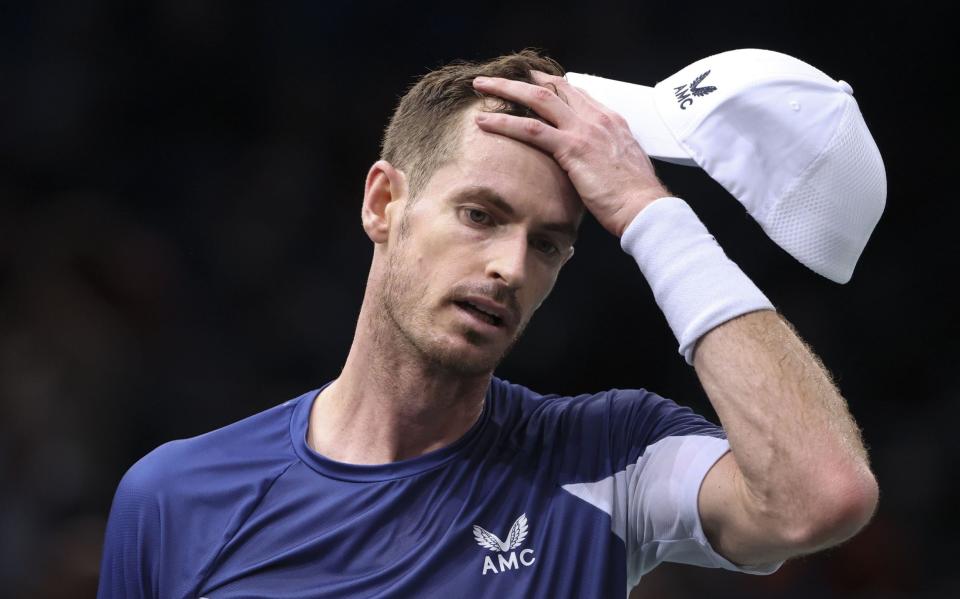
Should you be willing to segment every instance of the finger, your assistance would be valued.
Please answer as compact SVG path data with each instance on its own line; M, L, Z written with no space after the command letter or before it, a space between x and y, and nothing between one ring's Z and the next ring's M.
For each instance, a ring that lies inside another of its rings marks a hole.
M591 103L592 98L582 89L572 85L570 82L563 77L550 74L534 70L530 70L531 77L538 85L545 86L552 86L556 91L557 95L576 111L581 110L587 106L597 107L595 103Z
M570 123L576 118L571 107L564 102L553 90L526 82L494 77L476 77L474 81L474 87L480 91L522 104L534 110L537 114L559 127L564 127Z
M563 77L552 75L538 71L530 70L531 76L539 85L555 85L559 96L567 102L575 111L585 114L590 112L602 114L609 120L620 122L626 126L626 122L621 115L593 97L584 89L573 85Z
M477 124L483 131L503 135L532 145L551 155L555 155L563 145L563 136L562 132L548 124L533 118L516 116L502 113L490 112L481 112L476 115L475 120Z

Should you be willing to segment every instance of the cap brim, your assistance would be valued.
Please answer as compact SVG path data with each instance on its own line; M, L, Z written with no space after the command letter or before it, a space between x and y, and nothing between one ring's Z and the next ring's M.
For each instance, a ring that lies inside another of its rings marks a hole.
M593 98L621 115L627 122L634 137L650 157L677 164L688 166L698 166L687 151L679 144L661 119L654 103L654 88L590 75L568 72L565 77L572 85L585 91Z

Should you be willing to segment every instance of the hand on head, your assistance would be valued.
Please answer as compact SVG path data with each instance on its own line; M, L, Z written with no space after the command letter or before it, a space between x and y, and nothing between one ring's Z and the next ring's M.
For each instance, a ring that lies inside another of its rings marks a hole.
M618 114L600 103L562 77L531 71L535 84L502 78L477 77L473 83L477 90L528 106L546 121L494 112L481 112L476 117L477 124L483 131L503 135L529 144L551 155L566 172L585 205L605 229L618 237L640 211L656 199L670 195L655 173L650 159L633 137L625 120Z

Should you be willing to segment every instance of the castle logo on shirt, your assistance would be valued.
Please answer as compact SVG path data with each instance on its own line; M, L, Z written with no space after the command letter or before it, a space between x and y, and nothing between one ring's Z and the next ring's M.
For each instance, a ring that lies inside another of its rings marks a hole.
M533 565L536 559L533 549L528 548L517 551L527 537L528 527L526 515L522 514L511 527L504 541L494 534L477 525L473 526L474 538L480 546L491 551L495 555L496 560L489 554L484 556L482 575L486 575L489 571L496 574Z

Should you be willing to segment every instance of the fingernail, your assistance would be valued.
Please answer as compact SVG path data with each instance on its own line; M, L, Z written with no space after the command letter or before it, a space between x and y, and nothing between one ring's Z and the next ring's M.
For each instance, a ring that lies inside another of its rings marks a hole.
M476 120L477 122L481 122L486 121L488 117L486 113L480 113L476 115Z
M484 84L488 82L489 82L489 78L481 76L479 76L474 79L474 83L479 84Z

